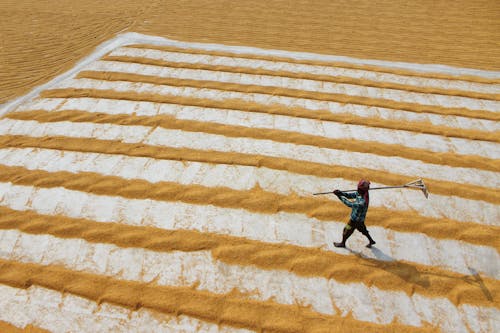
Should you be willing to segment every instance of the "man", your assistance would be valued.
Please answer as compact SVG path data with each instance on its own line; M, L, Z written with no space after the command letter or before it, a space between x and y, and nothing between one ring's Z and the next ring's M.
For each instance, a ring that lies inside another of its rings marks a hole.
M343 230L343 237L341 242L334 242L334 247L345 247L345 243L356 229L368 238L369 242L365 247L371 248L376 242L371 237L364 223L369 204L369 192L370 182L363 179L358 182L357 192L353 192L349 193L338 190L335 190L334 193L345 205L352 208L350 220ZM348 200L353 199L355 200Z

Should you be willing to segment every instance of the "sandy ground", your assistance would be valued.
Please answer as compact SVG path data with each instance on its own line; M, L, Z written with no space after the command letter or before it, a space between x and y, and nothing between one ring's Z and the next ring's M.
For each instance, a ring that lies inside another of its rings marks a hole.
M288 1L284 0L264 1L249 0L237 1L148 1L146 5L139 1L64 1L1 0L0 5L4 18L0 22L0 104L24 94L34 87L69 69L80 59L91 52L96 46L119 32L132 31L189 41L211 42L235 45L248 45L267 48L304 51L367 58L423 63L437 63L465 67L496 70L500 69L500 44L496 41L500 40L500 2L487 0L479 1L423 1L417 6L411 1L359 1L353 4L349 1Z

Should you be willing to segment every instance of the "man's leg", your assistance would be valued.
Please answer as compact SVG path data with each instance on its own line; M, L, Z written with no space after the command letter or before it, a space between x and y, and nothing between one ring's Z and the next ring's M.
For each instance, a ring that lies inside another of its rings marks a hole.
M345 243L350 236L351 236L355 229L352 227L351 222L351 221L344 227L343 232L343 237L341 242L334 242L334 246L337 247L345 247Z
M361 223L357 228L362 234L368 238L369 242L366 246L366 247L371 248L372 246L373 245L377 243L372 239L372 238L369 233L364 223Z

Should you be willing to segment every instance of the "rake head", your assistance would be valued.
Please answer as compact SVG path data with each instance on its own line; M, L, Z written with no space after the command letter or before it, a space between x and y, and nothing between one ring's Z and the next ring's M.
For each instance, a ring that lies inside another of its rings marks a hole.
M412 181L402 186L404 187L417 188L421 190L427 199L429 194L427 188L423 180L421 179L417 179L419 180Z

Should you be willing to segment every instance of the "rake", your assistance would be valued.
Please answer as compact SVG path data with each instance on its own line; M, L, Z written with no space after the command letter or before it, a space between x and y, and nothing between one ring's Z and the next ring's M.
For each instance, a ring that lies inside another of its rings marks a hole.
M422 179L418 179L418 180L413 181L403 185L397 186L378 187L370 188L369 190L389 189L398 188L416 188L421 190L427 199L429 194L429 193L425 184L423 180ZM313 195L333 194L335 192L331 191L330 192L326 192L314 193ZM345 191L340 191L343 192L354 192L358 190L347 190Z

